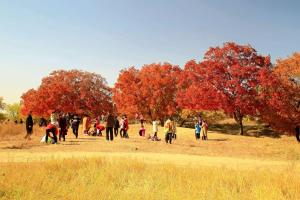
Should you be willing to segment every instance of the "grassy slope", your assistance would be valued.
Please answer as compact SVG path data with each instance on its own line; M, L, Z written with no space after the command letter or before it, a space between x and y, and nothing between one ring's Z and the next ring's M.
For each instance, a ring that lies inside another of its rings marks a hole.
M277 139L265 137L266 138L244 137L214 133L209 133L209 141L195 141L193 131L189 129L178 128L178 140L171 145L167 145L163 142L152 142L137 136L138 127L131 126L130 136L129 140L117 138L114 142L106 142L104 138L86 137L81 136L77 141L70 132L66 142L56 145L44 145L39 143L43 130L36 130L34 138L29 142L25 142L19 134L14 137L5 136L2 127L2 139L0 143L0 195L4 199L47 199L54 197L61 199L110 199L137 199L300 199L299 189L300 155L300 145L295 142L293 138L284 136ZM58 191L54 195L52 190ZM17 127L20 132L23 128ZM152 130L148 126L147 131ZM77 188L78 192L73 191ZM40 163L45 160L49 161Z

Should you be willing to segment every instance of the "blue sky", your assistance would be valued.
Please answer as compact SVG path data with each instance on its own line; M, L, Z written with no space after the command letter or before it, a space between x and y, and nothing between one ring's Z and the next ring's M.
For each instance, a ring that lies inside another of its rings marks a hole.
M139 67L145 64L156 62L169 62L183 66L185 62L191 59L201 60L205 51L211 46L218 46L227 41L234 41L241 44L250 44L260 53L266 55L270 54L273 62L278 58L284 58L299 50L300 40L300 1L294 0L281 1L237 0L210 1L178 0L110 0L105 1L79 0L18 0L0 0L0 94L8 103L17 102L22 93L31 88L36 88L40 83L41 79L55 69L69 69L74 68L99 73L107 79L108 83L112 86L116 80L121 69L131 66Z

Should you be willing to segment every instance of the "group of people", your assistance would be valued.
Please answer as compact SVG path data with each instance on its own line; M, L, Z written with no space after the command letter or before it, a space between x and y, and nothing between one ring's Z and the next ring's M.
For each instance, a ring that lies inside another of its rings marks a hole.
M102 131L106 130L106 140L113 141L119 134L121 138L129 138L128 132L129 124L126 114L121 117L115 116L111 113L109 113L105 116L99 116L96 118L92 118L88 115L84 115L82 119L79 115L67 113L68 114L53 112L50 116L50 122L43 118L41 118L39 126L45 126L46 131L45 135L42 140L43 142L57 144L58 140L61 141L65 141L68 133L69 128L71 128L74 135L78 139L79 131L79 125L82 120L83 134L91 136L102 136ZM177 139L177 134L176 123L171 116L165 122L163 127L163 131L165 135L165 142L171 144L173 140ZM199 118L195 125L195 134L196 140L199 140L201 135L203 140L207 140L207 132L208 126L207 122L200 117ZM150 134L147 139L154 141L158 141L162 140L158 137L158 131L159 121L157 120L152 121L153 135ZM27 134L24 139L30 139L33 129L33 125L34 125L32 116L30 112L26 120L26 126ZM142 118L140 119L141 127L139 131L139 135L145 137L146 130L145 127L145 120ZM106 123L105 125L100 123L105 121Z
M71 127L72 131L76 138L78 138L79 132L79 127L81 120L81 118L77 115L76 115L69 113L68 114L62 113L57 114L56 110L55 113L54 111L50 116L50 120L46 120L43 116L40 120L39 125L41 127L45 127L45 135L42 139L41 142L57 144L58 140L60 141L64 141L66 140L66 136L70 127ZM31 137L33 130L34 122L32 116L32 112L30 111L26 119L26 129L27 135L26 133L25 139L31 139Z
M106 118L106 127L100 123L105 120L105 116L102 115L92 120L87 114L83 118L83 133L86 135L98 136L102 136L102 131L106 129L106 139L111 141L120 134L120 137L125 138L129 138L128 132L129 126L128 120L126 115L123 115L120 119L118 116L114 116L109 112ZM41 118L39 125L46 127L46 133L43 139L46 143L49 142L49 137L51 138L51 142L55 144L57 143L58 139L65 141L68 130L71 126L72 131L76 138L78 138L79 132L79 127L81 120L79 115L67 113L68 114L60 113L57 118L57 113L53 112L50 117L50 122L44 118ZM195 125L195 136L196 140L207 140L208 138L207 131L208 133L208 124L200 115ZM176 139L176 124L174 120L170 117L164 124L164 129L165 139L166 143L172 143L172 139ZM34 123L32 116L32 112L29 112L25 122L27 135L26 133L25 139L31 140L31 134L32 136ZM158 130L159 120L152 121L153 131L153 136L149 135L148 139L154 141L160 141L157 134ZM139 131L139 136L145 136L146 130L144 125L145 121L142 116L140 117L141 127ZM300 142L300 130L299 126L296 126L295 131L295 135L298 142ZM136 122L138 121L138 115L135 116ZM57 134L59 136L57 139Z
M205 120L204 121L200 115L199 118L196 123L195 126L195 136L196 140L200 140L202 137L202 140L207 140L208 138L207 134L208 128L208 124Z
M176 127L176 123L173 119L172 117L169 117L164 124L163 129L163 131L165 135L165 142L171 144L173 139L177 139L177 136L176 131L177 131ZM161 141L161 140L158 136L158 130L159 122L158 120L154 120L153 122L152 120L152 126L153 136L150 134L148 137L149 140L154 141ZM140 119L141 127L139 131L139 135L143 137L146 135L146 130L144 125L145 121L144 119Z
M173 139L177 139L177 133L176 135L177 130L176 127L176 123L171 116L166 121L164 125L165 142L171 144ZM195 136L196 140L198 140L202 138L202 140L208 140L207 131L208 133L208 124L205 120L204 121L200 115L195 125ZM153 136L150 135L148 138L149 140L156 141L160 141L160 140L157 135L158 131L158 128L159 122L156 120L152 122L153 130ZM145 127L143 122L145 121L141 120L141 127L139 131L139 135L141 136L145 136L145 131L146 133Z
M102 130L103 132L106 128L106 139L111 141L120 134L120 137L125 138L129 138L128 133L129 125L128 120L126 115L124 115L120 118L117 116L115 116L110 113L106 116L106 119L101 117L100 119L100 116L94 119L87 115L84 116L83 121L83 132L85 135L94 136L102 136ZM102 125L101 122L102 120L106 120L106 126Z
M119 133L121 138L129 138L128 131L129 127L129 123L126 115L123 115L121 119L120 119L116 116L110 113L108 113L106 121L106 140L111 141L113 141L115 135L115 137L117 137ZM120 128L120 132L119 131Z
M78 138L79 132L79 125L82 120L83 134L93 136L102 136L102 131L106 129L106 139L111 141L120 134L121 138L129 138L128 132L129 126L128 120L126 115L123 115L121 119L116 116L114 116L109 112L106 117L100 116L93 119L89 115L84 115L82 119L77 115L60 113L57 118L57 113L53 112L50 117L50 123L45 122L45 119L41 119L42 124L46 125L46 133L42 141L46 143L50 142L55 144L59 141L65 141L68 130L71 126L72 131L76 138ZM106 126L102 125L101 121L106 120ZM30 112L28 119L32 118ZM31 135L32 131L26 135ZM32 124L30 127L34 126L32 120ZM49 142L49 136L51 139ZM59 138L56 136L59 135Z

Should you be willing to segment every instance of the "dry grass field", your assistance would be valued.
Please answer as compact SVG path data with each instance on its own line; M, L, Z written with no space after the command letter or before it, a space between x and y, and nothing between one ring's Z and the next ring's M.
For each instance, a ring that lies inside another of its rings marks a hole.
M33 139L27 142L23 138L25 134L24 127L20 125L7 124L0 126L0 199L300 199L300 146L293 137L282 136L275 138L263 136L259 137L252 137L224 134L220 131L209 132L209 141L195 141L193 129L178 128L178 138L172 145L166 144L162 141L157 142L149 141L142 137L138 136L138 126L134 125L130 126L129 139L122 139L118 137L112 142L106 141L104 137L93 137L81 135L77 140L69 130L66 142L62 142L57 145L46 145L39 142L45 130L35 127ZM162 129L160 129L159 137L163 138ZM147 126L147 132L151 132L151 127Z

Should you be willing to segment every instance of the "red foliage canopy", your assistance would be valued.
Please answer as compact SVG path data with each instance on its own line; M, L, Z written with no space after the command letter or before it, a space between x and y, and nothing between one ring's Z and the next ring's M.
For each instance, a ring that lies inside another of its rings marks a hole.
M107 85L106 80L100 75L93 73L76 70L65 71L65 70L53 71L49 76L42 79L42 83L37 90L32 89L27 92L21 97L23 106L22 113L26 114L30 109L35 115L42 116L48 116L51 112L55 111L70 112L79 114L88 113L96 115L112 110L111 90Z
M167 116L175 113L177 108L176 97L178 80L181 69L177 66L172 65L168 63L156 64L145 65L139 70L133 67L121 71L121 72L113 90L113 98L119 112L128 114L129 116L133 116L137 113L142 114L147 119L160 119L161 121Z
M278 60L276 66L272 72L262 74L262 86L260 96L260 100L264 103L264 107L260 111L262 119L269 124L270 124L273 129L291 134L294 134L296 125L300 125L300 54L296 54L286 59L282 60Z
M202 62L196 63L194 60L187 62L184 72L181 79L180 86L182 91L178 96L178 101L179 105L185 108L194 109L217 110L222 110L226 113L232 115L236 121L241 125L241 134L243 134L243 127L242 120L245 115L255 115L257 112L257 108L261 105L258 98L258 90L260 83L259 79L260 75L263 71L269 71L271 68L270 58L258 55L255 49L254 49L249 45L238 45L234 43L225 43L223 47L210 48L206 53Z

